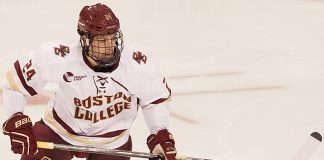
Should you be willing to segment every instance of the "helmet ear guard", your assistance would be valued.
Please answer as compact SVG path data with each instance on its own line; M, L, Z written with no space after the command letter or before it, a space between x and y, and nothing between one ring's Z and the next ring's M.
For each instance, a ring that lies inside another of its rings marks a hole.
M91 42L92 42L93 38L93 36L90 36L90 34L86 32L82 31L78 28L77 31L80 36L80 43L84 53L87 55L89 51L89 47Z

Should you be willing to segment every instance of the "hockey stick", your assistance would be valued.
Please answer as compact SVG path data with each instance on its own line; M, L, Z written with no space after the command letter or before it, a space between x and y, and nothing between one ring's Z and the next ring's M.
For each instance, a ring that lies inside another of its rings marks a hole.
M296 153L290 160L306 160L310 158L316 150L322 141L322 135L317 132L313 132L304 144Z
M160 155L156 154L152 154L143 152L139 152L129 151L119 150L103 148L98 147L84 146L71 145L57 144L49 142L43 142L39 141L37 142L37 146L38 148L47 149L55 149L68 151L81 152L94 153L99 154L103 154L116 156L129 157L145 158L150 159L159 160L164 159L164 157ZM210 160L208 159L199 158L187 157L179 157L177 156L176 160Z

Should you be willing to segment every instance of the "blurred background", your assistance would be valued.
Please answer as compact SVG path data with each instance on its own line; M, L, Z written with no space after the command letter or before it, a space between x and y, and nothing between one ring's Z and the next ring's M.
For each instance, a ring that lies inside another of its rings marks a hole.
M84 5L90 5L100 2L109 5L120 20L126 46L132 46L146 54L159 65L173 91L173 103L171 115L171 130L174 135L179 155L207 158L221 160L286 160L291 158L314 130L324 134L324 44L324 1L320 0L165 0L105 0L101 1L59 0L0 0L0 29L1 33L0 54L0 79L4 79L7 68L21 55L45 42L56 40L71 41L78 41L79 37L76 31L78 15ZM25 110L34 122L41 118L48 99L55 91L55 85L50 84L45 87L43 92L36 96L28 99L28 105ZM134 150L148 152L145 142L149 133L140 112L131 130ZM11 153L9 138L0 133L0 159L16 160L20 157ZM324 158L324 146L320 146L310 159L319 160ZM0 119L1 125L7 118L0 99Z

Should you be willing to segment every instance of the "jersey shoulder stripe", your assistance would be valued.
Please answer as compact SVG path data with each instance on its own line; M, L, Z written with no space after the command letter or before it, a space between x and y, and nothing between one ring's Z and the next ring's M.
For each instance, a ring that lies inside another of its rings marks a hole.
M23 86L31 96L36 95L37 93L32 87L27 84L22 72L20 65L18 60L14 63L14 67L18 76L18 79L19 77L21 83Z

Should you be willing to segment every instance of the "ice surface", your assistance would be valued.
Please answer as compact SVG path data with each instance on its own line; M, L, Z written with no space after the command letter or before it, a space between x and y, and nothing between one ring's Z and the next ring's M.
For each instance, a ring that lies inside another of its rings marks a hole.
M324 134L324 70L324 3L320 0L202 0L135 0L112 0L103 2L109 5L120 19L126 45L135 46L159 63L161 69L174 91L171 124L171 129L175 137L179 155L183 155L221 160L286 160L291 158L294 154L314 131ZM21 54L36 47L43 42L55 40L74 41L78 40L76 29L79 10L90 1L36 0L0 0L0 29L1 33L0 62L0 78L4 78L7 68ZM145 144L148 132L141 113L133 125L132 131L134 151L148 151ZM46 104L46 97L37 97L26 109L26 114L30 115L33 121L39 120ZM0 160L15 160L19 158L10 151L9 139L0 133ZM310 160L320 160L324 158L324 147L320 146ZM6 118L2 105L0 111L0 123L4 122ZM53 86L49 85L45 91L52 91Z

